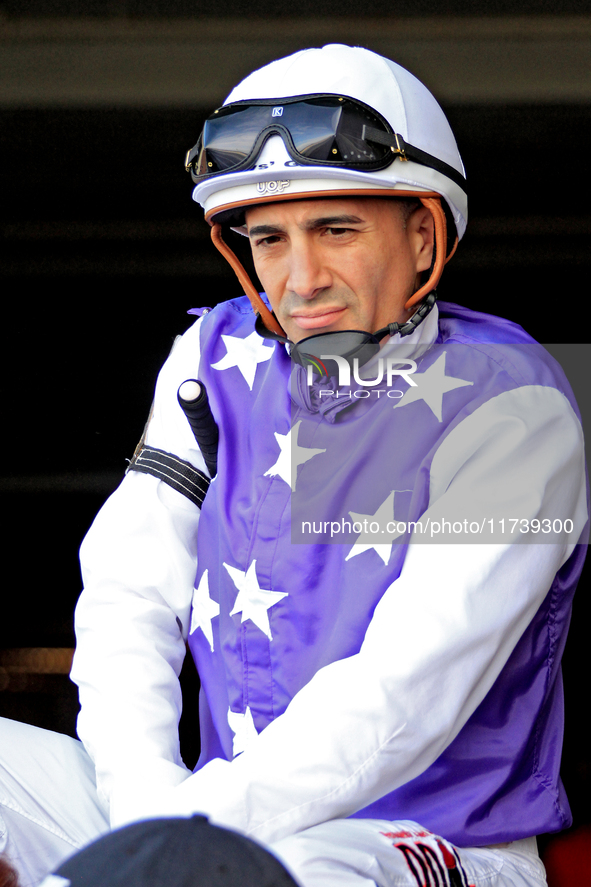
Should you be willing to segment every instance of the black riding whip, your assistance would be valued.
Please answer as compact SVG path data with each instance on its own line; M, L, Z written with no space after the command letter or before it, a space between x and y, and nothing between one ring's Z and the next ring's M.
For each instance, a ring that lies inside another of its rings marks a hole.
M212 480L217 472L217 456L219 436L219 431L211 410L205 386L197 380L191 379L186 381L179 387L177 395L178 401L186 416L203 456Z

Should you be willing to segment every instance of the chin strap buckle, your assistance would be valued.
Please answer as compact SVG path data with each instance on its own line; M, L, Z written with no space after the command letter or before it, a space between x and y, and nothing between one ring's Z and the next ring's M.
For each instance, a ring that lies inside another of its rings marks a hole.
M379 330L374 334L376 338L380 340L387 334L391 336L397 333L402 337L412 334L419 324L423 321L433 308L437 298L437 292L434 288L425 298L419 307L408 321L402 324L394 322Z

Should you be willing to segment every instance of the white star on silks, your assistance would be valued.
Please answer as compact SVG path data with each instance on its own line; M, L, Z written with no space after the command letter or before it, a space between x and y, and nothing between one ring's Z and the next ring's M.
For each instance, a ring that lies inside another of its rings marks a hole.
M258 735L249 705L244 713L234 712L229 708L227 717L230 728L234 734L233 741L233 756L235 757L242 753Z
M223 564L238 589L238 594L233 608L229 615L242 614L242 623L249 619L272 641L272 637L269 620L268 610L284 597L288 596L287 593L261 589L256 574L256 560L253 560L247 571L242 571L227 564Z
M410 387L399 401L395 404L394 408L404 406L416 401L423 400L431 410L440 423L442 419L442 402L444 393L465 386L473 385L473 382L445 375L446 352L444 351L436 361L424 373L414 373L412 378L417 383L417 387Z
M205 570L202 576L198 586L194 591L192 605L192 610L190 632L191 635L197 628L201 628L208 642L213 653L214 648L212 622L213 618L219 615L220 611L220 605L212 600L209 593L208 578L208 570Z
M367 519L369 525L374 521L378 523L380 528L379 535L384 537L383 541L365 541L376 538L376 533L362 532L346 557L346 561L363 552L372 549L381 557L385 565L387 565L391 555L393 541L403 533L396 531L390 532L386 529L388 524L394 520L394 503L395 491L392 491L385 501L381 504L375 514L371 515L358 514L353 512L348 512L354 522L362 522Z
M245 338L227 335L222 335L222 340L226 346L227 352L225 356L215 364L211 364L213 369L222 370L237 367L243 376L251 391L252 389L257 367L259 363L269 360L274 350L274 346L265 345L260 335L255 331Z
M326 452L326 449L318 449L299 446L297 441L301 420L286 434L274 433L281 451L274 465L265 472L263 476L273 476L278 475L295 491L298 467L314 457L315 455ZM295 477L292 473L292 466L295 470Z

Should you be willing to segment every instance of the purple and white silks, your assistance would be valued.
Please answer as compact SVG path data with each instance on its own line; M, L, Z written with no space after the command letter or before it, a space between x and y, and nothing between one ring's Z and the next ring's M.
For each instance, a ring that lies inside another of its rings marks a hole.
M503 320L441 303L438 342L417 354L417 388L397 379L398 399L372 394L355 400L327 393L326 382L309 389L304 369L294 369L284 347L253 338L252 314L245 299L219 305L202 321L200 374L221 432L217 475L206 497L199 527L195 611L189 642L201 678L202 752L197 771L214 759L247 758L269 726L300 704L321 762L329 745L349 776L334 774L335 814L386 819L412 819L461 846L490 844L566 827L570 815L559 777L562 725L560 661L574 589L582 566L584 546L566 547L578 538L586 516L581 501L581 452L569 452L539 475L536 452L557 415L577 412L560 367L518 327ZM444 545L419 539L413 559L433 566L409 611L409 589L397 581L409 553L407 538L368 539L353 531L338 544L306 544L299 528L308 520L311 525L381 515L398 522L418 521L445 502L440 515L476 522L515 518L575 519L576 535L553 537L555 545L503 545L500 537ZM349 736L330 736L330 699L323 714L301 690L336 675L342 697L354 710L360 697L374 697L367 711L351 717ZM472 561L477 574L479 558L494 580L454 593L453 575L441 576L438 565ZM391 619L391 650L367 651L368 639L379 620ZM377 656L376 689L368 685L368 669L358 687L355 664ZM457 441L470 441L470 457L454 465ZM386 711L392 722L387 741L380 733L380 720ZM522 419L527 409L538 416L534 434ZM372 772L370 748L386 759ZM415 742L418 761L404 765ZM523 591L524 605L505 615ZM359 782L352 794L344 787L352 780ZM454 675L473 671L463 684ZM536 589L528 597L528 574ZM539 577L531 564L543 561ZM486 637L480 657L479 631ZM296 806L308 803L304 791ZM412 672L404 665L415 656Z

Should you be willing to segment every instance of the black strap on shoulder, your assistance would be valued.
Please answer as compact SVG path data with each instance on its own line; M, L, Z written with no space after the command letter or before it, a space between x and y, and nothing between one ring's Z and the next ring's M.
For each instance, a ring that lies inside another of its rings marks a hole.
M190 464L174 455L158 449L144 445L136 450L127 470L150 474L160 479L186 497L196 505L201 508L211 480L202 472Z

